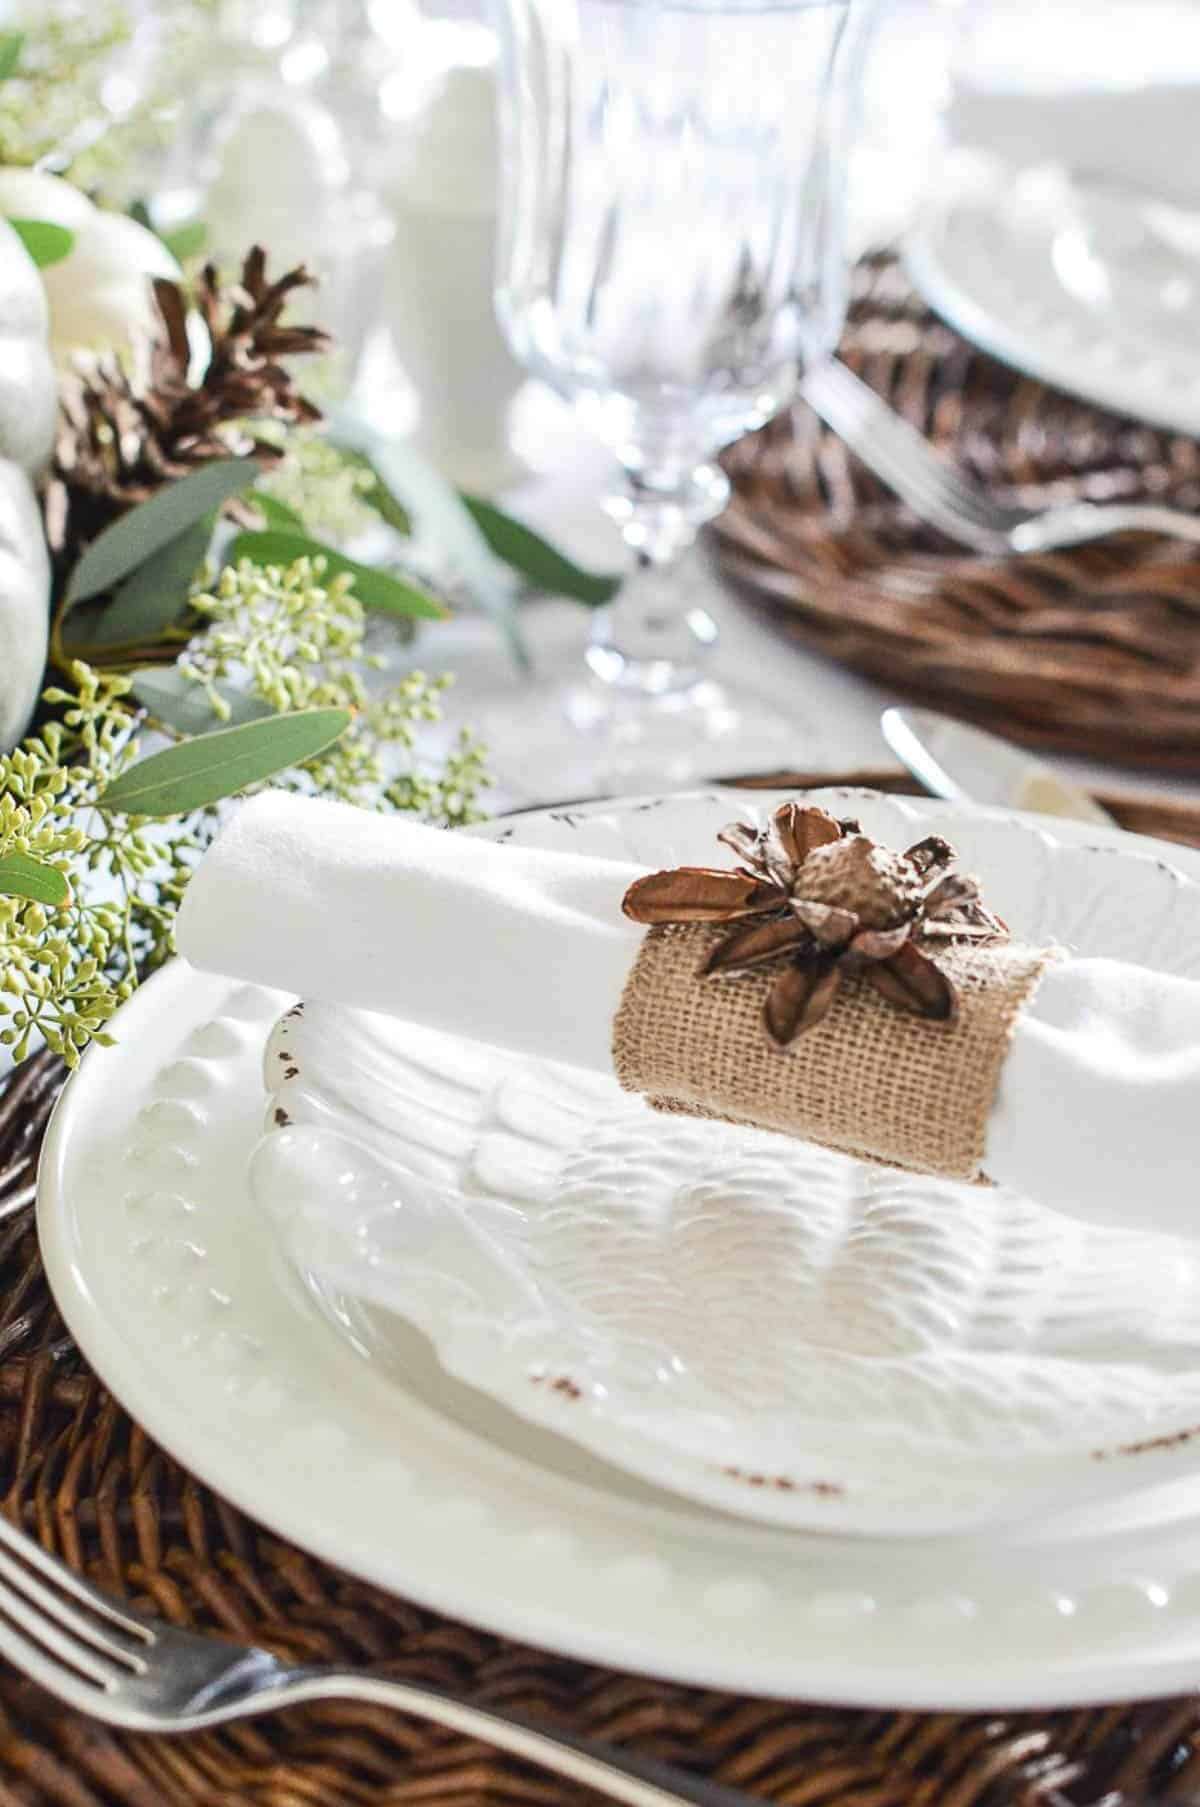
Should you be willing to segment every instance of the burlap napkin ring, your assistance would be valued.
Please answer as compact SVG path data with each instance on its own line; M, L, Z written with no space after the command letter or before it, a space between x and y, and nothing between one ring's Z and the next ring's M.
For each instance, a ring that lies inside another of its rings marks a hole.
M975 880L953 871L954 851L937 836L898 854L871 842L855 821L837 820L821 810L788 803L764 830L735 823L720 836L745 862L735 870L684 868L638 880L625 897L625 914L650 926L627 981L614 1024L613 1055L619 1082L661 1110L754 1124L896 1167L970 1181L981 1181L988 1120L1015 1023L1054 953L1011 944L1005 925L984 906Z

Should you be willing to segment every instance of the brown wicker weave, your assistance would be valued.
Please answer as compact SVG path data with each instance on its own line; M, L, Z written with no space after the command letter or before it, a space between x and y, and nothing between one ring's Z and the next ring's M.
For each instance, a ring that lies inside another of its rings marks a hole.
M796 639L903 692L1035 745L1152 767L1200 770L1200 549L1138 533L1066 553L1003 561L966 552L919 522L803 409L795 425L785 416L731 450L727 460L736 495L714 530L725 573L767 606L780 627ZM1162 500L1191 511L1200 505L1200 444L1100 412L1011 371L978 351L925 309L894 264L874 260L861 266L842 354L853 367L940 448L998 493L1034 505L1067 498Z
M342 1659L423 1680L662 1756L790 1807L1119 1807L1152 1794L1179 1801L1200 1799L1200 1698L1043 1715L943 1716L849 1711L750 1699L641 1679L535 1651L439 1617L338 1572L250 1522L157 1449L92 1375L60 1320L46 1286L29 1209L0 1224L0 1481L6 1513L79 1569L175 1622L225 1631L303 1660ZM0 1666L0 1807L556 1807L592 1798L466 1740L373 1707L337 1702L296 1709L241 1726L175 1739L118 1733L63 1709ZM31 1198L38 1147L61 1074L44 1053L26 1064L0 1095L0 1206ZM1162 806L1158 825L1200 846L1200 808ZM861 782L865 775L812 776L810 782ZM896 773L872 775L899 789Z

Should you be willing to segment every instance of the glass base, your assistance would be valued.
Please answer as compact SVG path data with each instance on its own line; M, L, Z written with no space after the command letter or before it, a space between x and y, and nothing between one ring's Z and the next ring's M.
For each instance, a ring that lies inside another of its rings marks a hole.
M563 705L568 724L592 742L608 786L625 790L666 785L673 787L711 776L724 759L725 750L739 731L739 714L722 686L708 680L660 694L640 688L582 682L565 691Z
M678 789L743 772L804 763L805 725L790 715L785 718L760 699L708 681L657 696L586 680L567 687L538 687L506 707L490 710L478 726L501 791L519 803L554 802L599 795Z

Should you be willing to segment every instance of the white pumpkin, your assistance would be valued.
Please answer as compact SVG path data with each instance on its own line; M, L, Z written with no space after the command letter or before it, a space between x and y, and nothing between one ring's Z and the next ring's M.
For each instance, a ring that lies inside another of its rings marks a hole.
M50 305L52 352L60 365L66 366L78 350L128 352L155 327L155 316L150 278L160 276L177 281L182 276L178 263L155 234L127 216L98 209L81 191L62 178L29 169L0 166L0 213L11 218L36 219L65 227L74 234L74 245L66 257L44 269L42 275Z
M41 688L47 652L51 576L41 514L31 477L51 453L57 412L57 384L48 344L48 307L40 275L13 229L0 219L0 750L12 746L26 728Z

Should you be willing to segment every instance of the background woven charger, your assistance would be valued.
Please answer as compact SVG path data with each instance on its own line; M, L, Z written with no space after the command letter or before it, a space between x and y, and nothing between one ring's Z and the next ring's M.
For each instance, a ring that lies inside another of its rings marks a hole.
M726 456L735 499L713 529L724 572L764 603L787 634L914 698L954 711L1028 744L1163 769L1200 769L1200 548L1138 533L1067 552L1006 560L965 551L917 520L804 408L741 442ZM1103 412L1019 375L977 350L927 310L894 262L873 259L859 266L842 357L934 444L997 494L1035 506L1070 500L1154 499L1189 511L1200 507L1200 445Z
M688 1688L550 1655L454 1622L344 1574L253 1523L157 1448L90 1371L55 1309L42 1268L30 1205L41 1138L62 1078L58 1062L40 1053L0 1087L0 1206L19 1213L0 1225L0 1505L10 1519L91 1578L178 1623L262 1643L299 1660L343 1660L425 1682L659 1755L785 1807L1144 1807L1151 1797L1184 1801L1200 1790L1200 1695L1137 1705L1018 1715L941 1715L840 1710ZM468 1740L359 1702L329 1702L218 1730L174 1739L117 1732L69 1711L0 1664L0 1807L573 1807L594 1798ZM1200 845L1200 809L1163 800L1146 820L1142 799L1109 799L1126 825ZM751 788L863 782L864 774L821 773L739 781ZM912 788L911 780L885 771L870 776L881 789Z

